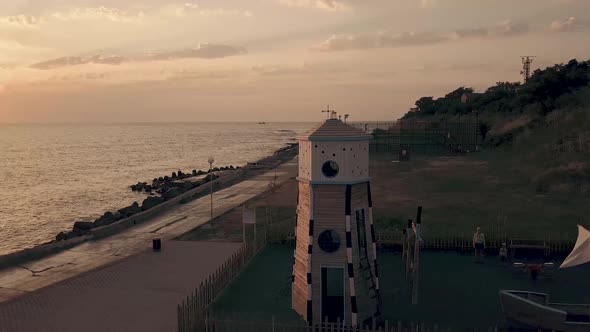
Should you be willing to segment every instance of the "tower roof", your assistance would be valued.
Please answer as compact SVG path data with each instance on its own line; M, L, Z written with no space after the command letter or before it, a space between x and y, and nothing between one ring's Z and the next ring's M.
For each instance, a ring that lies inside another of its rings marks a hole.
M329 119L315 127L303 135L299 137L300 140L319 141L340 141L347 140L345 141L357 140L359 141L372 139L372 136L359 129L353 127L345 123L338 119Z

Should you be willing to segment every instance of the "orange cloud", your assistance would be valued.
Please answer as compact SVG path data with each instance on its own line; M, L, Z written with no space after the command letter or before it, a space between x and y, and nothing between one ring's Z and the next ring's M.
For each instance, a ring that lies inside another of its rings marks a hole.
M278 0L278 3L284 5L291 7L295 7L316 9L328 11L342 11L350 8L342 2L335 0Z

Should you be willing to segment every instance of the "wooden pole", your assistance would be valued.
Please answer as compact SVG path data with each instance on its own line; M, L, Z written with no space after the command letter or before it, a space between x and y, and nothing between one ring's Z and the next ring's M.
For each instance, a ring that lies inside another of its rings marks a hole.
M255 222L253 225L254 231L254 244L255 248L257 244L257 235L256 230L257 226Z
M416 240L414 255L413 281L412 284L413 284L412 293L412 304L418 304L418 291L419 269L419 265L420 247L419 242L420 241Z
M406 229L402 229L402 261L406 261L407 259L406 254L407 256L407 248L408 244L407 237L407 231Z
M422 220L421 221L422 213L422 206L419 206L417 212L417 223L414 229L414 235L415 239L413 260L414 259L413 265L412 296L412 304L418 304L418 287L419 273L420 251L420 243L421 233L420 235Z
M243 244L247 243L246 242L246 229L245 224L243 219L242 221L243 229ZM242 219L244 218L245 207L245 203L242 207Z
M412 220L410 219L409 218L408 222L406 234L407 247L406 254L406 277L409 277L411 269L411 263L413 259L410 248L410 241L412 229Z

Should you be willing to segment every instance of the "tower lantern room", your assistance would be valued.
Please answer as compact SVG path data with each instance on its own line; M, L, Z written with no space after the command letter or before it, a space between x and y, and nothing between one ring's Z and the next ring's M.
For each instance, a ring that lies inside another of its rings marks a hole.
M299 152L298 197L295 252L294 257L292 293L292 308L310 324L325 321L335 322L340 321L352 326L380 319L380 300L374 228L373 226L369 171L369 142L372 136L332 117L299 138Z

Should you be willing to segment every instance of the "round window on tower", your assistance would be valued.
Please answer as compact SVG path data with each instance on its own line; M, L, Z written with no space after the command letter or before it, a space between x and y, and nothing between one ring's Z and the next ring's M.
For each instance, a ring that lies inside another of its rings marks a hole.
M340 237L335 231L331 230L327 230L320 233L318 239L318 244L321 250L325 252L331 253L337 251L340 246Z
M323 164L322 168L322 172L326 177L331 178L335 177L338 173L339 169L339 167L337 163L333 161L327 161Z

